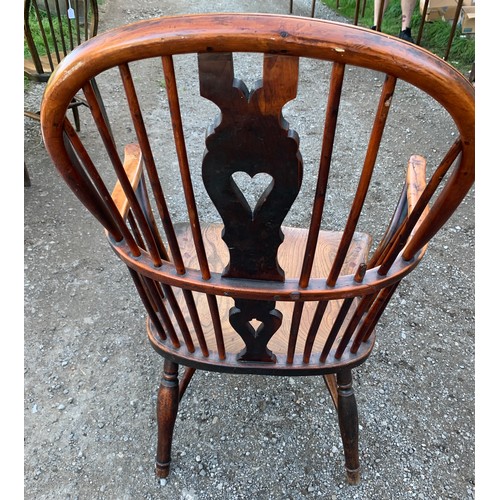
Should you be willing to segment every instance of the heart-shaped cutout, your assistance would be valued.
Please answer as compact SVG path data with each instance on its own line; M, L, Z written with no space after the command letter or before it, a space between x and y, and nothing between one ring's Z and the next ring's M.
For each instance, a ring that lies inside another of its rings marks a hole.
M273 177L265 172L258 173L252 177L245 172L239 171L232 174L232 178L235 183L247 202L253 214L257 204L263 195L273 182Z

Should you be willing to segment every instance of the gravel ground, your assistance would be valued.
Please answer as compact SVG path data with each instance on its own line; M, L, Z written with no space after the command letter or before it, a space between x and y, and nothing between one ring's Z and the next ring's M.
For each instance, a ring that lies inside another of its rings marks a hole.
M143 307L133 291L127 271L108 248L99 225L79 205L57 174L45 152L37 123L25 119L25 159L33 184L25 190L25 240L24 495L31 499L295 499L470 499L475 497L474 429L474 190L432 244L421 266L402 284L379 324L377 345L368 361L353 373L360 416L361 485L353 487L345 483L341 441L335 412L321 378L242 377L197 372L182 402L175 432L172 471L166 485L160 485L153 474L156 439L156 396L162 362L146 340ZM426 151L430 161L440 146L436 130L447 144L453 131L445 117L426 119L434 104L402 86L402 99L394 104L394 112L407 121L389 124L386 154L379 167L381 186L389 168L402 168L415 141ZM228 11L287 13L288 1L107 0L101 10L100 31L141 19L177 13ZM322 132L313 125L316 100L328 79L323 66L308 68L310 89L286 109L286 117L300 135L305 166L315 163ZM381 87L376 75L365 88L354 71L348 76L354 83L349 99L359 105L359 117L371 126L370 87ZM356 140L366 128L347 124L342 131L347 161L355 166L359 150ZM191 140L199 141L215 110L211 107L197 110ZM164 100L164 90L154 78L143 77L140 90L148 91L151 104ZM25 92L25 107L38 105L43 89L35 85ZM343 21L317 1L316 17ZM295 14L309 15L310 1L295 0ZM113 81L99 82L104 96L113 90ZM252 78L252 61L244 62L240 70ZM384 210L383 197L371 201L374 210ZM162 119L152 111L148 118L152 124ZM110 112L114 117L120 108L110 102ZM84 128L82 134L87 141L93 138ZM304 178L306 190L312 179ZM419 136L416 127L425 124Z

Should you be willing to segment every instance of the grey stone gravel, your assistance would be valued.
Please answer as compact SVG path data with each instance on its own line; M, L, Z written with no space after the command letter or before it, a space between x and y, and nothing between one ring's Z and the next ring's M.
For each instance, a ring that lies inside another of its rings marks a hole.
M395 499L472 499L475 495L474 454L474 190L433 242L421 266L401 285L379 324L377 345L368 361L353 373L360 417L361 486L351 487L345 483L341 441L335 413L322 379L223 375L197 371L182 402L175 432L171 475L163 486L154 477L156 395L162 362L146 340L144 309L133 291L127 271L108 248L97 222L84 212L55 171L44 150L37 123L25 119L25 158L33 183L25 192L25 277L25 384L24 391L25 459L25 499L170 499L174 500L239 499ZM178 13L226 11L287 13L288 0L230 1L106 0L101 10L101 31L140 19ZM426 111L435 105L407 92L406 98L393 106L406 111L407 124L389 123L387 157L381 164L380 186L392 163L403 169L398 157L411 155L409 141L415 139L414 119L426 125L417 142L432 155L432 145L438 134L449 139L453 129L446 120L427 121ZM285 109L286 118L299 133L305 165L313 164L321 142L321 130L311 126L316 96L310 95ZM341 131L347 145L343 162L354 166L359 153L355 140L365 129L346 125ZM353 103L369 102L369 90L359 83L353 70ZM153 101L164 102L164 90L157 81L143 78ZM38 105L43 89L35 85L25 92L25 107ZM193 128L192 140L200 142L214 109L207 108L207 121L196 116L201 125ZM321 88L328 75L311 66L309 82ZM317 1L317 17L342 20ZM295 0L295 14L308 15L310 1ZM371 125L369 108L359 107L368 129ZM372 199L373 210L384 210L382 199ZM103 94L113 91L112 81L102 83ZM147 120L162 121L162 115L152 112ZM241 68L252 76L251 62ZM377 88L383 83L376 78L369 84ZM314 180L304 178L305 190ZM339 178L347 174L338 167ZM176 207L175 193L169 201ZM111 114L119 108L111 103Z

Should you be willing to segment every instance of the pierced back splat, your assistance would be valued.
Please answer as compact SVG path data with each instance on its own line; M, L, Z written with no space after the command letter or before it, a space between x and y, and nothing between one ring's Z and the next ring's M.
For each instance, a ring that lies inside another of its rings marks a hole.
M298 77L298 58L264 54L263 79L250 93L243 82L234 78L232 53L198 54L200 94L215 103L221 110L221 115L209 131L202 167L203 180L208 193L224 222L223 239L229 250L229 261L224 271L224 277L284 281L284 273L277 260L278 249L283 240L281 225L299 192L302 180L302 162L297 134L289 128L282 114L283 105L296 97ZM281 313L275 309L275 301L237 300L230 312L230 322L245 342L246 348L238 359L252 361L276 361L274 356L265 346L281 324ZM273 178L252 209L232 176L237 172L244 172L252 178L262 172ZM256 331L250 323L255 318L263 323Z

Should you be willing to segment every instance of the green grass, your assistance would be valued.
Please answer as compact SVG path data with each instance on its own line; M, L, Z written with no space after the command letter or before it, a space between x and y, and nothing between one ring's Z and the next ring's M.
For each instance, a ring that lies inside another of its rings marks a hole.
M47 55L47 50L34 7L32 4L30 12L30 22L32 37L40 56ZM52 16L52 23L56 38L56 42L61 53L62 51L62 39L63 36L67 51L69 51L71 46L70 39L70 35L67 21L63 19L62 28L62 38L60 32L60 26L56 16ZM50 54L56 50L51 36L48 35L50 32L50 25L49 16L44 10L40 9L40 18L43 30L47 34L47 42ZM72 33L73 47L78 45L76 32L77 28L73 25L77 21L73 21ZM25 59L30 59L31 55L25 39L24 41L24 55ZM24 87L29 88L30 80L25 76L24 79ZM105 0L98 0L98 5L102 5ZM43 5L43 2L38 2L38 5Z
M457 26L447 61L467 76L475 60L475 35L462 35L460 26ZM420 45L441 57L445 56L451 32L451 22L438 20L426 23L425 22ZM382 32L397 36L401 29L401 9L399 0L392 0L384 14L381 28ZM349 19L354 20L356 0L340 0L338 9L336 8L337 0L322 0L328 7ZM373 0L367 0L364 16L361 16L362 1L360 4L360 10L358 20L358 26L371 27L374 23ZM416 40L421 21L418 1L412 16L412 35Z
M46 55L47 52L42 35L42 31L40 30L38 20L34 9L31 9L30 14L30 23L33 39L40 55ZM47 13L43 11L39 11L44 33L50 33L50 26L49 17ZM61 38L59 31L59 25L56 17L53 17L53 25L59 49L62 47ZM63 35L67 47L69 47L69 33L67 23L63 21ZM55 48L52 37L48 36L47 40L50 52L54 52ZM30 58L30 53L25 39L24 46L24 54L25 58Z

